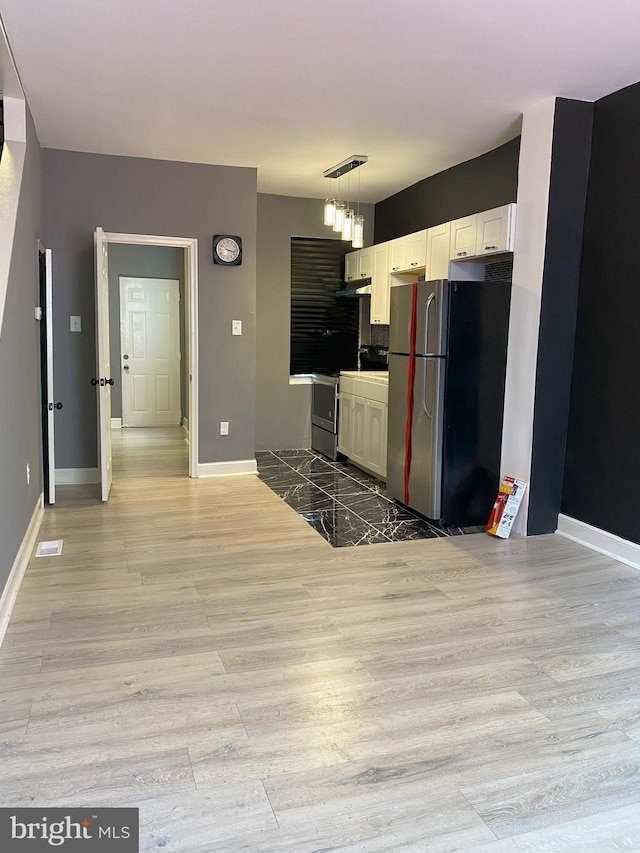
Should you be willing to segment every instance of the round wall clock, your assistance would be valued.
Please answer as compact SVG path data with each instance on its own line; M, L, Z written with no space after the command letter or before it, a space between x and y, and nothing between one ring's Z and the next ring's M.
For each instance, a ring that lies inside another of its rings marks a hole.
M242 241L239 236L229 235L213 235L213 260L215 264L230 266L236 266L241 264L242 260Z

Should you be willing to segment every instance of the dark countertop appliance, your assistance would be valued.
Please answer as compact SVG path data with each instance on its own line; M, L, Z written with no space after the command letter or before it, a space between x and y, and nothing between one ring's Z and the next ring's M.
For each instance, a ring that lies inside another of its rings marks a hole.
M372 345L361 345L359 348L359 366L361 371L372 370L379 371L388 369L388 348Z
M460 282L440 280L392 287L389 355L388 495L436 522L464 526L486 524L499 486L505 375L511 287L510 282Z

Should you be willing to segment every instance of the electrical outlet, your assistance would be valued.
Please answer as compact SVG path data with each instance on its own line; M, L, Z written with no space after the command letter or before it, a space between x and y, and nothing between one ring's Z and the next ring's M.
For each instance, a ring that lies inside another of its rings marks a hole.
M81 316L70 316L70 332L81 332Z
M28 486L30 483L30 467L29 463L27 463L26 468L26 480Z
M229 422L224 421L220 421L220 435L228 435L229 433Z

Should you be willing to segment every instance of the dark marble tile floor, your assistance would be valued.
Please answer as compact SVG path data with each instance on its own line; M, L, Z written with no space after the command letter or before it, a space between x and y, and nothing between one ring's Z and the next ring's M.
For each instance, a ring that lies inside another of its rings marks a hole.
M425 539L479 532L483 528L438 528L387 497L384 483L349 463L333 462L310 450L283 450L256 453L259 477L280 497L297 512L334 547L340 547L416 539Z

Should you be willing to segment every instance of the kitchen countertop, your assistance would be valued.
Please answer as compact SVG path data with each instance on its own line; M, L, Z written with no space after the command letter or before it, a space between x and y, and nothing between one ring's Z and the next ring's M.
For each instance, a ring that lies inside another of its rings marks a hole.
M354 370L349 371L341 371L340 376L345 378L358 379L367 379L382 384L388 383L388 371L372 371L366 370L362 371Z

